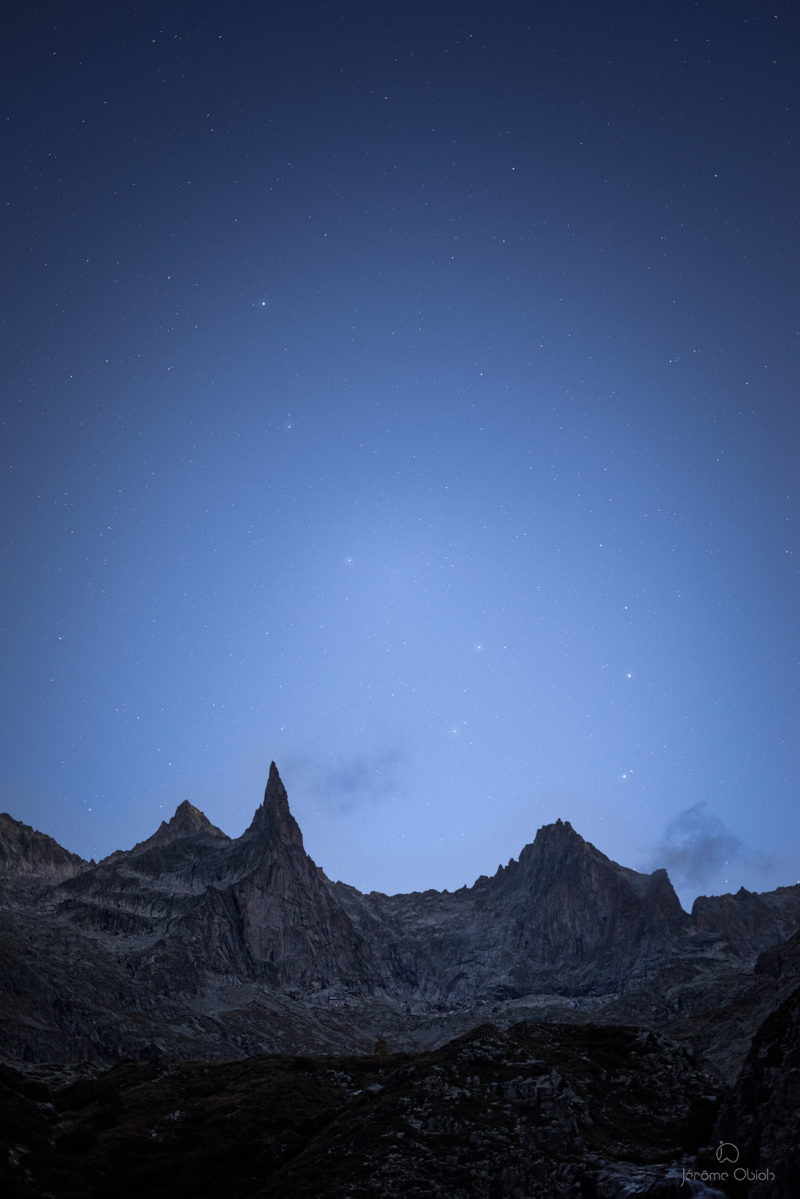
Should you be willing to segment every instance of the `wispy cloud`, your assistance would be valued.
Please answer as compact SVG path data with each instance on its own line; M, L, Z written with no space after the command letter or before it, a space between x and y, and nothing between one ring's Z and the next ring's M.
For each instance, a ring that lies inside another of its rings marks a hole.
M666 825L663 839L656 847L654 853L654 866L666 868L674 883L699 886L711 880L724 865L742 856L742 843L716 815L707 811L705 801L683 810Z
M293 790L300 789L329 810L345 814L386 799L398 790L405 755L401 745L387 745L373 752L347 755L329 755L325 757L303 754L291 755L286 762L286 774L291 780Z
M796 859L790 855L770 854L757 847L743 843L718 816L708 811L706 803L701 802L681 811L666 825L662 839L655 847L646 868L651 870L665 866L676 889L687 906L698 893L714 894L738 890L740 884L752 890L766 890L796 881Z

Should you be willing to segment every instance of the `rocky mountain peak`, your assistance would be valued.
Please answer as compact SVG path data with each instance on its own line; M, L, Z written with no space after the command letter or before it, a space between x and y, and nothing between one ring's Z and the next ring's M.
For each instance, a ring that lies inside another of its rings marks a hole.
M0 877L9 878L13 877L46 878L54 881L71 877L85 870L89 864L84 859L64 849L52 838L15 819L6 813L0 813Z
M574 829L570 822L559 818L554 822L540 827L536 835L535 842L559 843L569 845L587 844L584 840Z
M620 865L578 834L568 821L558 820L539 829L533 842L521 851L519 862L529 895L536 897L537 919L544 938L558 930L558 939L563 940L563 925L566 912L577 955L589 944L598 949L607 944L612 929L617 949L623 944L630 949L659 930L659 937L666 929L683 927L687 920L665 870L644 874ZM548 951L543 943L538 952L544 955Z
M263 802L256 811L252 823L243 835L243 839L253 839L266 840L272 844L292 845L302 849L303 843L301 831L290 811L287 792L281 779L274 760L270 766Z
M185 799L178 806L174 815L168 823L162 826L182 833L209 832L226 836L209 821L205 814Z
M525 846L521 852L519 860L521 865L529 865L536 863L539 868L544 861L555 863L579 858L593 849L574 829L569 821L558 820L538 828L534 841Z
M168 821L163 821L155 833L144 841L137 844L129 853L136 855L155 848L162 848L185 838L200 835L207 839L226 841L230 840L225 833L209 821L205 814L185 799L178 806L172 818ZM125 852L116 851L106 861L126 856Z

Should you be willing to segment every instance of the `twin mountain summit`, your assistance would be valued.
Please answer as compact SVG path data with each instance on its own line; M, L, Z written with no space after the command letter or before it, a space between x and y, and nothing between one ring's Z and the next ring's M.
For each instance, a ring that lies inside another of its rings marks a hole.
M786 1062L797 1059L800 1004L800 885L696 899L690 915L683 910L664 869L645 875L610 860L561 820L544 827L509 865L459 891L384 895L331 881L306 853L275 763L271 765L263 802L243 835L232 840L187 801L148 840L91 864L5 813L0 817L0 1055L12 1080L60 1070L113 1075L126 1062L151 1071L149 1086L198 1060L217 1071L234 1062L351 1062L331 1091L330 1128L343 1127L359 1105L386 1106L386 1141L357 1151L360 1191L346 1172L323 1189L305 1191L298 1157L313 1159L325 1123L300 1136L300 1146L275 1152L245 1195L535 1195L800 1194L783 1116L788 1101L800 1111L800 1083L786 1084ZM409 1115L415 1070L439 1085L449 1069L453 1078L428 1117ZM24 1164L24 1144L9 1175L20 1195L69 1193ZM512 1109L518 1135L478 1152L491 1104ZM637 1093L642 1111L619 1114L621 1135L603 1139L604 1112L624 1076L628 1105ZM94 1131L84 1168L101 1172L106 1133ZM742 1154L738 1167L714 1159L715 1138ZM446 1161L430 1146L449 1136L452 1176L443 1182ZM457 1132L441 1124L440 1109L449 1107ZM655 1125L672 1111L669 1134ZM676 1091L656 1102L653 1087ZM365 1087L352 1071L376 1075ZM460 1110L481 1092L474 1113Z

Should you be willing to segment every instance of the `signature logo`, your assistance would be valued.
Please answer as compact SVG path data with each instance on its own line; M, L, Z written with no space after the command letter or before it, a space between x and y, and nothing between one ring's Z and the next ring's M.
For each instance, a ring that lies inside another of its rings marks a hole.
M729 1142L725 1142L721 1141L716 1151L716 1157L719 1162L725 1162L736 1163L739 1159L739 1151L736 1145Z

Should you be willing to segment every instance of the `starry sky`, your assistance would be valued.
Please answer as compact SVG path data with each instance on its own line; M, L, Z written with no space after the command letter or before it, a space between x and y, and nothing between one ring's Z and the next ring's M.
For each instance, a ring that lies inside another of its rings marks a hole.
M2 78L2 742L0 806L87 858L134 845L188 798L231 836L248 826L275 758L312 858L330 875L366 890L454 889L516 856L541 825L561 817L612 858L640 870L666 866L686 906L697 894L795 883L800 875L798 378L799 8L788 0L645 3L324 2L45 3L18 7L6 32Z

